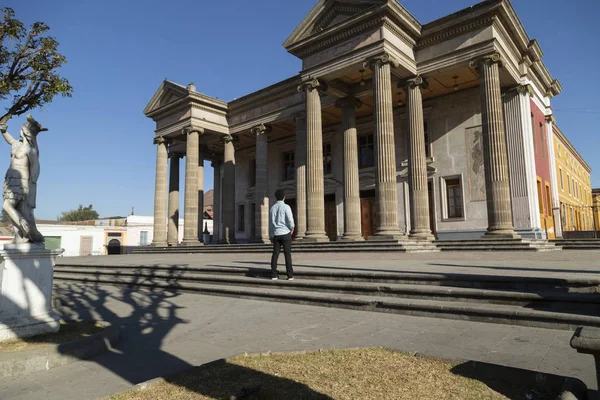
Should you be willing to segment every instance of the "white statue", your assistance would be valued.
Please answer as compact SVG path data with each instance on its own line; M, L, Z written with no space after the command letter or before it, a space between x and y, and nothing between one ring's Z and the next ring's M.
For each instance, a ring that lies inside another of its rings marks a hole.
M36 204L37 181L40 173L39 152L37 141L37 133L48 130L38 123L31 115L27 115L26 120L20 131L21 140L14 139L8 132L6 124L0 124L0 132L11 148L11 162L5 176L3 191L3 210L14 225L15 237L12 243L44 243L44 238L37 229L35 222L34 211Z

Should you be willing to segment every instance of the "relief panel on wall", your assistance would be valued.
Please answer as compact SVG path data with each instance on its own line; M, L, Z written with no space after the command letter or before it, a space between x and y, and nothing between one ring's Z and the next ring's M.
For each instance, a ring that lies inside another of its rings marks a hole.
M468 180L470 201L486 201L486 192L484 166L483 139L482 128L481 126L466 128L466 144L468 159Z

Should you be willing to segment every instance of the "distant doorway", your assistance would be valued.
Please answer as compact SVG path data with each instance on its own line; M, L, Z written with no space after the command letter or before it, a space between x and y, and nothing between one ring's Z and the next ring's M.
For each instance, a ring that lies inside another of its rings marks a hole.
M436 220L436 214L435 201L434 190L433 179L428 179L428 192L429 206L429 210L430 228L433 235L437 237Z
M93 243L93 237L91 236L81 236L80 239L80 248L79 255L82 256L90 256L92 255Z
M337 213L336 208L335 195L326 195L325 198L325 227L326 235L333 241L337 240Z
M361 224L362 236L366 239L370 236L374 235L376 227L376 200L374 191L369 191L365 192L361 192Z
M121 254L121 243L120 241L116 239L111 239L113 240L110 240L107 246L107 254L110 255L114 255Z

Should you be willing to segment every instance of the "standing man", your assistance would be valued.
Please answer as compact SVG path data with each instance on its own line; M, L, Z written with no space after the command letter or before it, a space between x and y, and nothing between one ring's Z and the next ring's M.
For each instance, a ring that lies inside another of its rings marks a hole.
M271 280L278 280L277 265L281 246L283 246L285 259L287 276L289 281L293 280L293 274L291 254L292 235L295 227L292 211L290 207L284 203L285 197L285 193L283 189L279 189L274 193L277 200L270 210L270 218L269 230L270 238L273 243L273 252L271 262Z

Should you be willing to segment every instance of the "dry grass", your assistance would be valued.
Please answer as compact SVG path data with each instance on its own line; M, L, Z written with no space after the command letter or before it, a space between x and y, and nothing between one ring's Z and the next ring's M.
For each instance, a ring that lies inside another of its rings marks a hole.
M104 329L104 326L98 323L90 322L68 322L61 321L60 331L53 333L45 334L27 338L10 340L8 341L0 342L0 353L7 352L15 352L65 343L87 337Z
M357 350L323 351L302 353L236 357L226 362L216 363L196 368L150 386L144 390L130 391L110 398L110 400L152 400L231 399L245 388L261 386L260 392L248 396L243 399L437 399L525 399L525 390L506 384L501 389L506 395L500 394L482 382L455 374L451 370L457 365L450 362L408 355L384 349L361 349ZM497 381L492 386L499 387Z

